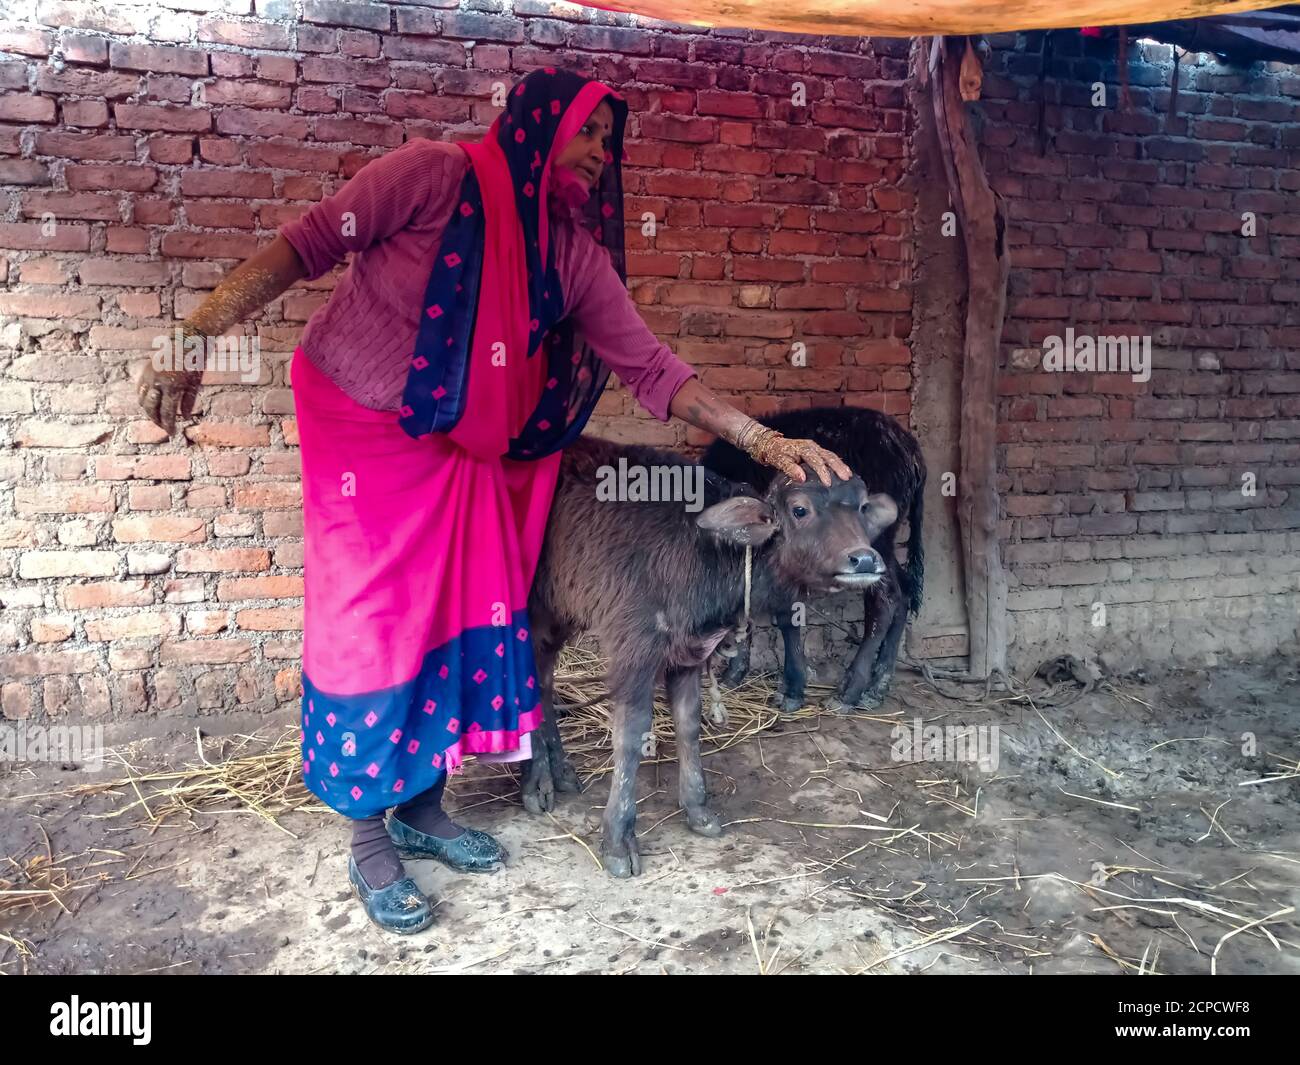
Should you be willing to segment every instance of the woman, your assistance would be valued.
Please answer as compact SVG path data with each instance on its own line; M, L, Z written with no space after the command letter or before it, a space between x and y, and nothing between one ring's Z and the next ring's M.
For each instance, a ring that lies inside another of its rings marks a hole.
M354 823L348 876L372 921L391 932L415 932L433 922L431 903L405 873L399 857L431 857L464 872L497 869L505 855L492 836L454 824L441 809L442 785L467 752L495 760L522 760L541 715L526 606L563 448L580 433L613 368L644 408L665 422L672 413L802 481L805 461L824 482L850 475L838 458L809 441L786 440L719 400L642 323L625 289L621 168L627 104L606 85L548 67L524 77L482 143L459 145L415 139L367 166L337 192L281 228L275 241L233 271L183 326L187 332L216 337L302 278L315 279L353 252L351 267L308 324L290 365L304 472L303 776L310 790ZM138 386L142 407L167 432L193 411L200 375L149 367Z

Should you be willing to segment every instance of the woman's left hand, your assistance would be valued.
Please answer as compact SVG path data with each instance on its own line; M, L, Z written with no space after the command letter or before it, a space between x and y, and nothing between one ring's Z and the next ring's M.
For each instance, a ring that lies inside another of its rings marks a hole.
M787 438L772 430L768 430L769 435L764 435L754 442L749 451L755 460L779 470L798 482L807 479L801 465L805 463L816 473L822 484L829 487L831 483L830 470L842 480L847 480L853 476L852 472L836 454L822 447L812 440Z

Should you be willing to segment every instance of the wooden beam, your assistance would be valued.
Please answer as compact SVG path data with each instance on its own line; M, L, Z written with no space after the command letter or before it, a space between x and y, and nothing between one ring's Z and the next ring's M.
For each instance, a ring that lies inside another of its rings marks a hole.
M973 82L971 43L958 38L935 38L928 59L929 83L950 196L964 243L967 284L963 354L958 505L970 640L970 675L983 678L1006 668L1006 578L1001 564L998 535L999 505L996 476L997 380L1002 330L1006 311L1009 268L1005 219L998 197L989 186L963 100L963 87L968 96Z

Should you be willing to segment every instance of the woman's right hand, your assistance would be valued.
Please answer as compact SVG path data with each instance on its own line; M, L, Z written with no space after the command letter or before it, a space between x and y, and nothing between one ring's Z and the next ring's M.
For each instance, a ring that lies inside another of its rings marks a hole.
M201 351L207 352L209 337L218 337L281 294L309 272L296 251L283 235L277 235L274 240L232 271L179 327L186 348L194 337L202 341ZM192 418L203 370L163 369L150 360L145 366L137 385L139 402L146 416L170 436L174 431L177 416ZM172 353L172 360L182 360L184 351ZM178 364L164 359L163 366Z
M202 370L158 370L151 361L146 363L138 383L138 396L142 409L151 422L163 429L169 437L174 433L177 414L187 419L192 416L202 376Z

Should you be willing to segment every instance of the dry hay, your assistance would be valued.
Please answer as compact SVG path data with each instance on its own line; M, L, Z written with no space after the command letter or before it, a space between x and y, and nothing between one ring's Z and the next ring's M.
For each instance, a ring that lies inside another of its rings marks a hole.
M132 814L154 828L178 820L189 821L197 811L212 814L254 814L292 835L281 820L293 812L327 813L330 809L306 788L301 775L300 729L289 726L271 741L256 735L206 737L196 731L196 759L175 770L141 771L122 760L126 775L117 779L78 786L63 793L72 796L107 794L123 800L113 811L90 817L117 818ZM560 717L560 729L569 757L588 783L611 771L612 731L601 659L590 646L577 645L564 650L556 676L556 695L560 705L573 707ZM711 755L752 739L779 720L771 701L772 690L768 678L754 677L725 695L730 721L724 726L703 725L701 743L704 755ZM675 758L672 716L666 705L657 698L653 722L657 750L647 764L667 763ZM486 776L515 779L504 766ZM806 708L795 717L814 718L820 711Z
M55 857L48 837L42 830L43 848L34 845L24 853L0 859L0 949L0 964L15 955L24 971L35 952L30 942L6 930L49 910L55 910L61 915L74 916L89 890L116 877L106 868L119 865L128 858L123 852L93 848L76 855Z
M197 759L180 768L160 771L139 771L122 760L127 776L113 780L82 785L68 790L68 796L108 795L122 799L122 803L109 813L85 815L92 819L116 819L132 813L153 830L178 820L191 821L195 813L222 814L253 814L288 832L279 819L294 811L325 812L329 809L307 790L301 775L300 728L286 728L269 745L263 736L204 737L196 730Z
M329 809L308 791L301 777L300 730L293 725L269 742L257 734L207 737L196 731L196 759L175 770L139 771L122 759L126 777L83 785L64 793L73 796L111 793L124 801L111 813L91 816L115 818L134 813L154 828L178 818L188 821L194 813L252 813L288 832L280 819L293 812L326 813ZM564 649L556 675L554 691L563 711L558 724L569 756L586 784L612 771L612 728L602 660L590 643L581 643ZM719 726L703 721L700 748L705 758L757 738L780 720L814 724L824 711L812 702L830 694L830 687L809 685L809 704L793 714L779 715L774 707L773 676L753 673L742 685L725 693L727 724ZM923 666L929 684L924 707L908 697L901 700L914 711L946 712L933 701L956 701L992 712L1005 703L1053 706L1054 688L1036 702L1023 685L1002 696L987 691L985 700L956 697L938 688L940 675ZM642 763L655 765L675 760L672 713L660 697L656 697L652 726L656 751ZM893 724L901 712L886 715L856 714L858 718ZM514 778L509 769L502 766L487 776ZM1120 689L1108 685L1118 697Z
M558 703L569 708L558 721L566 752L586 784L612 771L613 736L608 693L604 685L604 661L590 644L565 647L556 676L555 690ZM780 720L772 701L771 677L756 675L724 694L728 723L720 726L711 724L706 714L701 727L701 753L705 758L755 738ZM657 693L652 721L655 754L642 759L642 764L659 764L676 761L675 732L670 708ZM821 711L806 708L797 717L813 717Z

